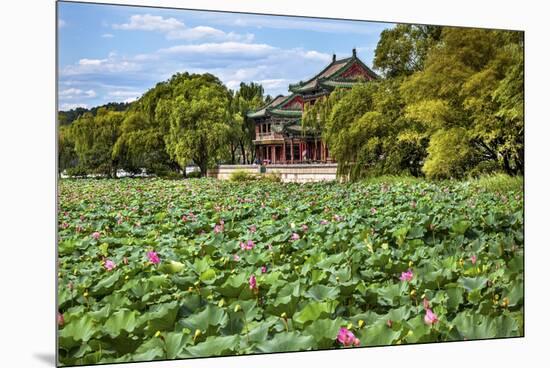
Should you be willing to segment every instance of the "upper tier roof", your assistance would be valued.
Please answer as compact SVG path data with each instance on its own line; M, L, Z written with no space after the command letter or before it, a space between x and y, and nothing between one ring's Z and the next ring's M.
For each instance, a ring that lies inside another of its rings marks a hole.
M352 56L344 59L336 60L334 55L332 62L322 70L318 74L306 81L302 81L296 84L289 84L289 91L296 93L301 93L311 91L323 86L335 87L336 86L349 86L352 81L342 77L349 68L356 64L360 66L370 78L377 80L378 76L358 58L354 48Z
M338 60L333 56L333 61L316 75L307 81L289 85L289 89L292 93L287 96L280 95L259 109L255 111L247 113L247 117L252 118L260 118L269 115L273 115L283 117L301 117L302 113L302 109L297 109L293 102L298 101L303 104L303 93L310 93L306 96L312 97L311 92L325 94L329 91L337 87L351 87L358 82L357 75L367 75L367 79L376 79L379 77L357 57L354 48L352 56L347 58Z

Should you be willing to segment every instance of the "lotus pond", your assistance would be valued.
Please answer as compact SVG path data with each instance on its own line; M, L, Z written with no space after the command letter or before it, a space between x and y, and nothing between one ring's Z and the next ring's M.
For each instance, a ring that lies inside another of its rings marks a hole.
M202 179L176 180L146 179L59 181L58 298L59 362L68 365L340 348L523 336L523 192L500 193L488 191L469 183L329 183L289 184L258 182L237 183Z

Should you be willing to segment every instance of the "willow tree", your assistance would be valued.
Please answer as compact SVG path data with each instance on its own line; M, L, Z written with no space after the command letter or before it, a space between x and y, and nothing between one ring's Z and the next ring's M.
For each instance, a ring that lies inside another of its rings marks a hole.
M118 158L113 155L113 148L120 134L120 130L121 124L124 118L124 112L110 111L104 108L100 108L97 112L95 116L90 113L86 113L80 117L71 125L70 132L71 137L74 143L74 149L78 158L79 172L104 174L108 177L116 177L119 166Z
M187 76L176 88L173 98L165 101L165 107L168 113L169 123L169 131L166 141L167 152L182 168L191 162L199 166L202 176L206 175L208 167L222 158L227 142L227 138L231 130L229 109L230 99L230 94L226 87L215 77L209 74L199 75L192 74Z
M427 157L423 169L427 176L445 178L486 171L502 170L509 174L523 173L523 40L520 32L473 29L444 28L439 46L432 47L428 53L424 69L410 76L402 85L401 92L407 104L406 116L424 127L430 137Z

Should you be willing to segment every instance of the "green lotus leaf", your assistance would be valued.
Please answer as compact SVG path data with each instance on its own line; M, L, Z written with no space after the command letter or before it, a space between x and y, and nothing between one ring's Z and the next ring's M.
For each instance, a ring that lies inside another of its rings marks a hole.
M235 335L230 336L208 336L205 341L197 344L197 345L186 348L183 353L178 356L181 357L205 357L227 355L236 351L239 346L239 336Z
M464 339L479 339L496 337L497 333L496 325L490 317L478 314L471 311L465 311L456 315L456 316L452 321L452 325L456 326L457 329Z
M72 318L70 322L65 325L59 332L60 343L62 347L63 346L70 347L74 345L73 342L81 341L85 342L89 340L98 332L93 319L89 314L85 314L78 317Z
M282 332L277 334L270 340L264 341L256 346L256 350L263 353L286 352L309 350L315 342L314 338L311 336L302 335L295 331L291 332Z
M323 302L312 302L308 304L303 308L299 311L294 314L292 318L296 322L302 324L322 318L329 317L334 311L339 302L336 299L331 301Z
M122 331L131 332L134 330L137 324L138 313L135 311L131 311L127 309L123 309L115 312L107 319L102 329L113 338L118 337Z
M315 321L309 325L304 329L304 334L309 335L314 338L316 343L316 347L322 349L331 347L334 343L341 327L346 325L345 321L341 317L333 320L329 319L319 319Z
M335 287L331 287L324 285L319 284L313 286L306 292L305 296L312 298L317 301L330 300L334 300L338 298L339 293L339 289Z
M209 326L222 326L226 324L228 320L227 313L221 308L208 304L205 309L182 320L180 322L183 326L188 328L192 331L199 330L203 331L207 330Z
M184 268L184 264L176 261L171 260L167 263L162 264L159 268L161 271L170 274L180 273Z

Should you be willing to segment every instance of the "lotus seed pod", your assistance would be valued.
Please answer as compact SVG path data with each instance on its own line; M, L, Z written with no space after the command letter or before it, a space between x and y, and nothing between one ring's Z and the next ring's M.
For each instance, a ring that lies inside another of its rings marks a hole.
M157 330L154 336L157 337L159 337L161 333L159 330Z
M194 335L194 339L198 338L202 333L200 329L196 329Z
M235 313L241 310L241 306L238 304L234 307L234 311Z
M364 321L360 319L358 322L358 326L361 328L363 327L365 323Z
M287 317L287 316L286 312L284 312L280 315L282 319L283 318L286 319Z

